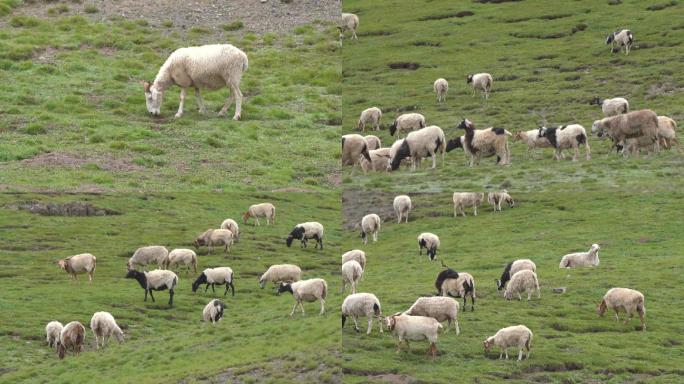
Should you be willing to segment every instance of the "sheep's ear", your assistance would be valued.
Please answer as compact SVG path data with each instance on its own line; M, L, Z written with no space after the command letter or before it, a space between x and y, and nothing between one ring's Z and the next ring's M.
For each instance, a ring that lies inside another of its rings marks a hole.
M139 82L143 87L145 92L148 93L150 92L151 83L147 81L143 80L140 80Z

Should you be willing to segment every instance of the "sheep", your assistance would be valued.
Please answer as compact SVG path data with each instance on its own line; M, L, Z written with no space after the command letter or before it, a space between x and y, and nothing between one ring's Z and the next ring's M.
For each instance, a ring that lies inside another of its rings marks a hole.
M433 87L434 92L437 94L437 98L438 102L442 102L445 101L448 91L448 84L447 80L443 78L439 78L434 82Z
M412 208L412 203L410 197L406 195L399 195L394 198L393 205L394 210L397 217L397 224L401 223L402 217L406 224L408 221L408 216Z
M377 136L373 135L368 135L364 136L364 140L365 139L368 146L369 151L373 150L377 150L381 148L381 141Z
M437 252L440 246L440 241L438 236L432 233L425 232L420 234L417 239L419 247L419 255L422 255L422 249L426 247L427 255L431 261L435 260Z
M162 269L167 263L169 251L163 246L146 246L137 249L127 263L127 269L135 269L139 266L142 266L144 270L148 264L155 263Z
M501 276L501 280L495 279L496 284L499 291L503 290L506 286L508 282L515 273L522 270L529 270L536 273L536 266L534 262L529 259L517 259L507 264Z
M629 102L624 98L619 97L610 99L602 99L598 96L590 101L590 105L600 105L604 114L604 117L610 117L615 116L621 114L625 114L629 112Z
M243 224L247 224L247 220L252 217L255 219L254 226L260 226L259 217L265 217L267 221L267 225L275 224L275 217L276 213L275 206L270 203L261 203L259 204L255 204L250 206L247 211L243 215Z
M366 256L364 251L356 249L346 252L342 255L342 264L346 263L347 261L354 260L358 262L362 268L363 269L365 270L366 264Z
M388 172L392 170L391 165L391 159L394 158L397 152L404 142L404 138L399 140L395 141L392 145L389 150L389 156L386 163L386 171ZM411 166L412 160L410 156L407 156L400 159L400 165L402 164L406 166L407 168Z
M529 328L523 325L519 325L515 326L511 326L501 329L493 336L489 337L483 342L485 352L488 353L492 347L497 346L500 348L500 354L499 359L502 359L505 352L506 361L509 357L507 351L509 347L514 346L519 347L519 352L518 361L522 361L523 349L526 349L526 358L529 359L530 352L533 335Z
M349 260L343 264L341 269L342 279L342 287L341 291L342 293L346 290L346 286L349 284L351 286L351 290L352 294L356 293L358 283L361 278L363 274L363 269L357 261L353 260Z
M204 307L203 312L203 322L211 322L213 325L222 319L226 305L222 301L217 299L213 299Z
M341 41L344 36L345 30L350 30L352 34L352 39L357 39L356 31L359 25L359 19L357 15L350 13L342 13L340 21L338 28L340 33L339 36Z
M477 207L482 205L484 198L484 193L480 192L454 192L452 198L454 205L454 217L457 217L459 212L465 217L466 215L464 208L473 207L474 212L474 216L477 216Z
M482 130L476 130L474 125L469 119L463 119L457 127L465 130L464 140L461 142L452 141L451 146L458 146L459 142L470 159L470 164L471 168L475 164L479 164L481 158L491 156L497 154L497 163L501 165L506 165L510 164L510 151L508 145L508 137L513 136L510 132L502 128L496 128L492 127Z
M399 148L390 160L390 166L391 170L397 170L405 157L410 157L412 161L411 166L411 171L415 171L417 164L419 167L421 159L430 156L432 159L432 169L436 168L436 154L441 151L442 161L442 165L444 165L444 158L446 146L446 142L444 133L440 127L432 125L421 129L408 134Z
M239 241L239 237L240 233L239 231L239 227L236 221L230 218L225 220L221 223L220 229L227 229L231 231L234 237L234 241L237 242Z
M88 274L89 282L92 286L93 275L96 267L96 257L89 253L83 253L56 261L60 268L69 274L73 280L77 280L77 274L86 273Z
M640 110L624 114L605 118L595 121L592 126L592 132L597 134L600 139L606 136L612 139L615 144L619 145L623 145L626 139L643 136L652 141L655 153L659 152L658 133L658 121L657 116L652 110Z
M472 84L474 97L476 90L481 90L484 94L485 99L488 99L489 92L491 92L491 88L493 83L493 77L488 73L480 73L476 74L468 74L466 80L467 84Z
M460 328L458 322L459 303L451 297L443 296L437 296L433 297L419 297L410 308L402 313L406 315L431 317L439 322L448 321L448 325L445 329L445 334L453 323L457 335L460 335Z
M49 347L57 349L59 348L60 338L60 334L63 328L63 326L60 322L56 321L51 321L45 326L46 336L46 340Z
M409 132L415 130L421 129L427 126L425 117L421 114L417 113L406 113L408 114L403 114L397 117L390 126L389 129L390 135L393 136L398 131L400 135L405 132Z
M585 149L585 154L586 160L590 160L590 148L587 136L586 131L580 124L572 124L570 125L563 125L556 128L551 128L541 127L539 130L539 136L547 138L555 149L554 157L558 162L561 158L561 153L563 149L573 148L574 150L572 161L577 161L579 154L579 145L584 145Z
M292 283L281 283L278 289L278 294L285 292L290 292L295 300L295 304L290 314L291 318L293 316L297 305L299 305L303 316L305 314L302 302L312 302L320 299L321 307L319 315L323 315L325 312L325 300L327 296L327 284L325 280L318 278L313 278L315 279L304 280Z
M367 335L371 333L373 316L377 317L380 333L383 333L381 306L380 302L374 294L370 293L356 293L348 296L344 300L341 308L342 316L342 327L344 327L347 317L351 316L354 322L354 327L356 332L360 332L358 325L358 317L362 316L366 316L368 319Z
M382 112L379 108L375 107L371 107L366 109L361 112L357 125L357 129L365 132L365 125L371 123L373 130L380 130L381 119L382 117Z
M290 247L294 239L299 239L301 242L301 247L306 249L307 245L308 239L315 239L317 243L315 247L316 248L320 247L321 251L323 248L323 241L324 229L323 225L317 222L306 222L295 225L295 227L287 237L286 242L287 247Z
M439 273L435 281L435 286L437 290L437 295L446 296L452 296L458 298L462 297L464 301L463 305L465 310L467 310L467 296L470 296L471 300L471 311L474 311L474 306L476 298L475 285L473 276L466 272L458 272L449 268L442 262L442 267L447 268Z
M208 252L212 253L214 246L219 245L224 245L224 253L228 253L233 242L234 235L230 230L226 229L208 229L203 233L196 238L194 242L195 247L198 249L202 246L208 246Z
M493 206L494 212L502 212L501 203L505 202L508 204L509 208L514 206L514 201L505 188L499 192L488 192L487 197L488 203Z
M409 341L419 341L427 339L430 343L427 353L432 356L434 362L437 352L436 344L439 330L443 328L442 324L432 317L418 316L413 316L402 314L396 314L385 318L386 325L390 332L396 334L398 338L397 345L397 353L400 353L402 342L405 342L410 350Z
M170 297L169 302L169 306L173 306L174 289L178 282L178 278L176 274L171 271L165 270L155 270L148 272L140 272L133 269L129 269L126 278L131 278L137 280L140 285L145 291L145 297L144 301L147 301L148 292L154 303L155 301L152 291L159 291L169 289L169 293Z
M639 315L641 323L641 331L645 330L645 323L644 318L646 310L644 304L644 295L640 292L636 290L625 288L612 288L605 294L602 300L597 307L597 314L603 316L607 309L613 309L615 312L615 316L616 322L619 321L618 311L622 311L626 312L627 318L624 322L625 325L631 320L635 312Z
M363 241L364 245L368 243L368 235L371 234L372 236L373 242L377 242L378 235L381 225L381 221L380 217L376 214L368 214L363 217L361 223L361 237Z
M214 285L225 285L224 297L226 295L229 287L230 287L233 298L235 295L235 291L233 281L233 270L228 267L219 267L215 268L207 268L202 273L192 284L192 291L196 292L198 288L201 284L206 284L205 289L205 294L210 286L212 287L212 292L215 292Z
M148 112L155 116L159 115L164 92L173 85L177 85L181 88L179 109L174 117L179 118L183 115L184 103L188 88L194 88L200 113L205 113L205 107L200 94L200 88L214 90L226 86L231 90L229 96L218 115L223 116L235 99L236 106L233 120L241 120L241 107L243 95L239 87L243 74L248 69L248 58L244 52L230 44L216 44L182 48L175 50L167 59L161 67L153 83L141 81L144 90L146 102Z
M68 349L71 349L77 356L81 351L86 332L84 325L77 321L72 321L64 326L61 331L60 334L58 350L58 355L60 359L64 358Z
M352 165L352 173L356 165L360 165L360 159L361 157L365 158L368 162L372 162L369 152L368 144L362 135L355 134L342 135L342 166L348 165Z
M124 334L120 327L117 324L113 316L107 312L95 312L91 318L90 327L96 339L96 347L100 349L100 338L102 338L102 342L101 344L103 348L107 345L109 338L113 335L120 344L124 341Z
M370 169L374 171L387 171L388 163L389 163L391 148L381 148L374 150L369 150L368 153L370 157L370 163L366 158L362 156L359 159L362 170L366 172Z
M600 250L600 246L597 244L593 244L588 252L571 253L563 256L560 263L559 268L573 268L591 266L599 266L599 256L598 251Z
M613 53L617 44L618 52L622 50L624 46L626 55L628 55L634 40L633 33L627 29L623 29L618 32L613 32L608 35L605 41L606 45L611 44L611 53Z
M528 302L531 298L531 295L535 289L537 292L538 299L540 299L540 290L537 276L535 272L528 270L522 270L513 274L509 283L504 292L504 298L511 300L516 293L520 301L522 299L521 292L526 292L528 296Z
M269 267L266 272L261 275L259 281L260 288L264 288L267 282L279 283L282 282L296 282L301 280L301 268L295 265L289 264L277 264Z
M664 147L664 148L668 148L678 144L678 141L676 137L676 131L677 125L676 121L666 116L658 116L658 133L660 140L660 145Z
M522 141L526 143L528 147L528 157L532 156L535 149L538 148L549 148L553 147L550 141L545 137L539 136L539 129L532 129L534 130L522 131L517 131L513 137L513 141Z
M195 252L189 249L173 249L169 254L165 268L170 269L175 266L182 264L188 267L185 274L189 271L189 267L192 266L195 274L197 271L197 256Z

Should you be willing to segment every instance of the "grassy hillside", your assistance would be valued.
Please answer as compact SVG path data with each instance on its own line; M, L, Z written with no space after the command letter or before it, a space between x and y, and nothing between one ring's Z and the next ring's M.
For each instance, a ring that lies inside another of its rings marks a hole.
M390 214L393 194L347 194L346 198L361 202L344 206L346 231L342 243L343 250L357 248L365 250L369 261L359 291L375 293L381 301L384 315L408 309L417 297L435 295L434 279L442 269L438 261L430 263L425 255L418 257L416 238L419 233L429 230L441 237L441 248L438 257L454 270L470 272L475 277L477 297L475 312L459 313L461 335L457 337L452 330L438 340L439 356L434 364L425 354L427 343L412 342L412 351L396 355L394 340L386 333L380 336L375 328L370 336L355 333L351 326L344 329L342 362L346 382L373 382L388 378L408 382L450 383L455 381L467 383L589 383L681 382L684 375L679 362L684 351L681 325L682 309L673 303L679 302L679 267L684 244L678 218L684 203L682 194L622 195L589 192L581 195L570 193L536 194L514 194L517 206L496 214L486 205L477 217L453 218L450 195L444 194L418 194L412 196L415 209L408 224L396 224ZM498 296L494 281L507 263L518 258L531 258L536 264L541 287L541 301L507 301ZM646 297L646 332L637 332L638 319L628 325L616 324L609 314L600 319L595 312L595 307L607 290L616 286L639 289ZM530 361L498 361L498 351L485 356L481 342L502 327L523 323L535 333ZM559 270L558 264L563 254L588 249L592 242L601 244L600 267L580 270ZM377 243L363 246L356 230L350 229L363 215L374 211L385 218ZM560 295L551 292L555 287L567 287L567 293Z
M343 133L356 132L356 122L361 110L375 105L383 110L383 129L379 134L385 147L394 142L387 129L395 117L402 113L415 111L425 115L428 123L440 126L451 139L464 133L455 127L464 116L481 128L502 126L512 132L533 129L543 122L542 115L551 124L579 123L589 130L594 120L603 116L600 107L588 103L594 97L627 97L633 110L649 108L680 121L684 119L684 61L680 55L684 32L684 3L663 1L581 1L563 2L531 0L495 4L482 1L413 1L381 0L370 2L350 0L343 3L344 11L357 13L360 19L358 41L345 41L343 52ZM654 158L621 160L616 154L608 155L608 143L590 137L594 157L590 163L552 162L550 149L543 150L535 159L528 159L525 144L512 143L512 167L495 168L493 158L485 159L478 168L469 169L460 150L447 155L446 165L435 171L423 170L412 175L403 170L390 174L349 175L349 168L343 174L343 183L376 188L394 188L419 192L509 185L518 190L665 190L681 185L683 156L670 150ZM604 43L607 32L629 27L635 35L635 45L630 55L611 53ZM489 71L494 77L493 93L487 102L479 95L473 96L466 74ZM438 103L431 86L438 77L447 78L450 87L446 102Z
M272 194L247 196L235 194L183 194L80 195L0 194L0 260L5 267L0 277L0 382L31 382L70 383L99 381L109 383L210 382L239 380L243 382L262 382L267 376L276 381L339 382L339 304L339 202L335 195ZM195 273L177 272L180 280L172 308L168 308L168 291L154 293L157 303L143 302L144 292L134 280L124 279L126 260L138 246L160 244L169 248L190 247L195 236L206 228L218 226L226 217L237 218L254 201L272 201L277 207L276 226L241 226L242 237L226 259L220 251L208 256L204 248L199 254L199 267L230 266L235 272L236 297L222 297L223 287L215 293L190 292ZM284 262L297 263L302 269L304 278L323 277L329 282L328 315L318 317L318 304L305 304L306 316L288 317L294 301L290 295L276 296L274 287L258 288L258 277L269 265ZM63 362L45 345L44 326L53 318L64 323L77 319L88 327L85 350L79 357L68 356ZM80 201L113 211L119 215L79 217L43 216L19 208L29 203L63 203ZM120 345L114 342L105 351L97 351L89 324L92 313L102 310L111 312L126 332L126 342ZM316 219L324 224L326 248L322 251L286 247L284 239L295 223ZM75 283L53 263L56 259L82 252L94 253L98 261L93 287L82 277ZM214 327L201 322L202 308L215 296L228 304L224 319Z

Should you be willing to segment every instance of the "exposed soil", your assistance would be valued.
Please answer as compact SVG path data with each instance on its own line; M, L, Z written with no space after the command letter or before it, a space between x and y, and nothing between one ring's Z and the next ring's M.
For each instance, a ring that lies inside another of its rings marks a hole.
M75 201L61 204L51 203L45 203L38 201L32 200L16 204L8 207L14 209L25 210L31 213L47 216L96 216L117 215L121 214L116 211L104 208L100 208L93 205L93 204L80 201Z
M102 156L85 156L59 152L50 152L41 154L32 158L22 160L21 164L27 166L42 167L58 167L79 168L87 164L94 164L101 169L109 171L120 172L140 171L145 169L137 165L126 159L117 158Z
M357 189L345 189L342 195L342 209L343 229L350 230L358 227L363 216L370 213L374 213L380 216L383 222L396 220L393 205L394 194L377 191L365 191Z
M376 375L368 376L369 379L383 381L395 384L407 384L416 383L417 381L413 378L407 375L399 374L380 374Z

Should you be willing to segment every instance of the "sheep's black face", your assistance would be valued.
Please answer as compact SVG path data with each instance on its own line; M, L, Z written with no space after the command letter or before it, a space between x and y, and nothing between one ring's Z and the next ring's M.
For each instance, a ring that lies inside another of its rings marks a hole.
M457 128L463 129L472 128L472 124L468 119L464 119L458 124Z
M467 77L466 81L468 84L472 82L473 78L473 75L471 74L470 73Z
M134 278L134 279L138 277L139 272L133 269L129 269L125 277L126 278Z
M606 45L609 44L611 44L614 40L614 33L612 33L608 35L606 39Z
M293 240L294 239L292 235L291 235L287 237L286 242L287 247L291 247Z
M463 147L462 142L460 137L457 137L457 138L449 140L447 143L446 150L446 152L449 152L457 148L461 148Z
M292 292L292 289L290 284L281 283L278 288L277 293L279 295L284 292Z
M389 131L392 137L394 135L397 129L397 123L395 120L389 128Z

